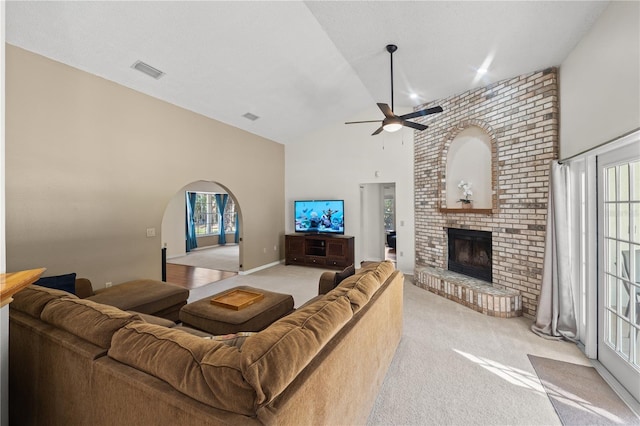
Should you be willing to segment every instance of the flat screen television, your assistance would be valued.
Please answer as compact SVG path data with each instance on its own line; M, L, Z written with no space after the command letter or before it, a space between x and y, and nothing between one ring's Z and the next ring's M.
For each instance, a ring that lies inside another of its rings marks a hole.
M344 200L294 200L295 232L309 233L344 234Z

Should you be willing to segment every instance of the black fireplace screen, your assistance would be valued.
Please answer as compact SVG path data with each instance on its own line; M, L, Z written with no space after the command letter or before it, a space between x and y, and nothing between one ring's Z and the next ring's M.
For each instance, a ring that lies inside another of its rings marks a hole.
M491 232L461 229L448 228L448 269L452 271L460 273L486 281L492 282L492 241Z

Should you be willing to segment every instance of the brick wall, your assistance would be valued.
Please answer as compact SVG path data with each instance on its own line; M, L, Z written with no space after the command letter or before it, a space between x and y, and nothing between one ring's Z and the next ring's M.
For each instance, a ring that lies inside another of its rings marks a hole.
M558 94L557 69L551 68L498 82L483 88L473 90L425 105L419 108L441 105L445 112L418 121L430 125L427 130L415 134L414 178L415 182L415 230L416 268L423 266L447 267L447 228L452 227L491 231L493 242L493 286L518 290L522 296L523 316L534 317L540 292L546 225L549 161L558 157ZM491 137L492 151L492 174L493 196L491 213L454 212L440 208L445 207L446 159L449 146L459 132L471 125L481 127Z

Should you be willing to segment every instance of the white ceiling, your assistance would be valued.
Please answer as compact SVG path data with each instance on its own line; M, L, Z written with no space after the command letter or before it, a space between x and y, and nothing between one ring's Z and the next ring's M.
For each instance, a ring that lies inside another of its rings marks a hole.
M284 144L295 143L305 134L351 118L379 102L390 103L389 55L384 48L389 42L400 47L394 55L395 107L406 107L454 95L468 89L551 66L558 67L607 6L608 2L563 1L496 2L368 1L215 1L181 2L152 1L132 2L52 2L10 1L6 3L6 42L13 44L179 106ZM138 59L167 73L157 81L130 67ZM489 60L489 72L480 80L474 71ZM253 122L241 116L248 112L261 117ZM376 124L363 125L363 132L374 131ZM418 101L408 98L410 91L419 94Z

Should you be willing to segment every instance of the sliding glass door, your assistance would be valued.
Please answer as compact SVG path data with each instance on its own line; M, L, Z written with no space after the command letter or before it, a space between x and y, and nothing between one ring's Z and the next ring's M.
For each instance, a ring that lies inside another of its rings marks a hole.
M640 154L637 143L598 156L598 249L599 257L598 292L598 359L633 396L640 402Z

